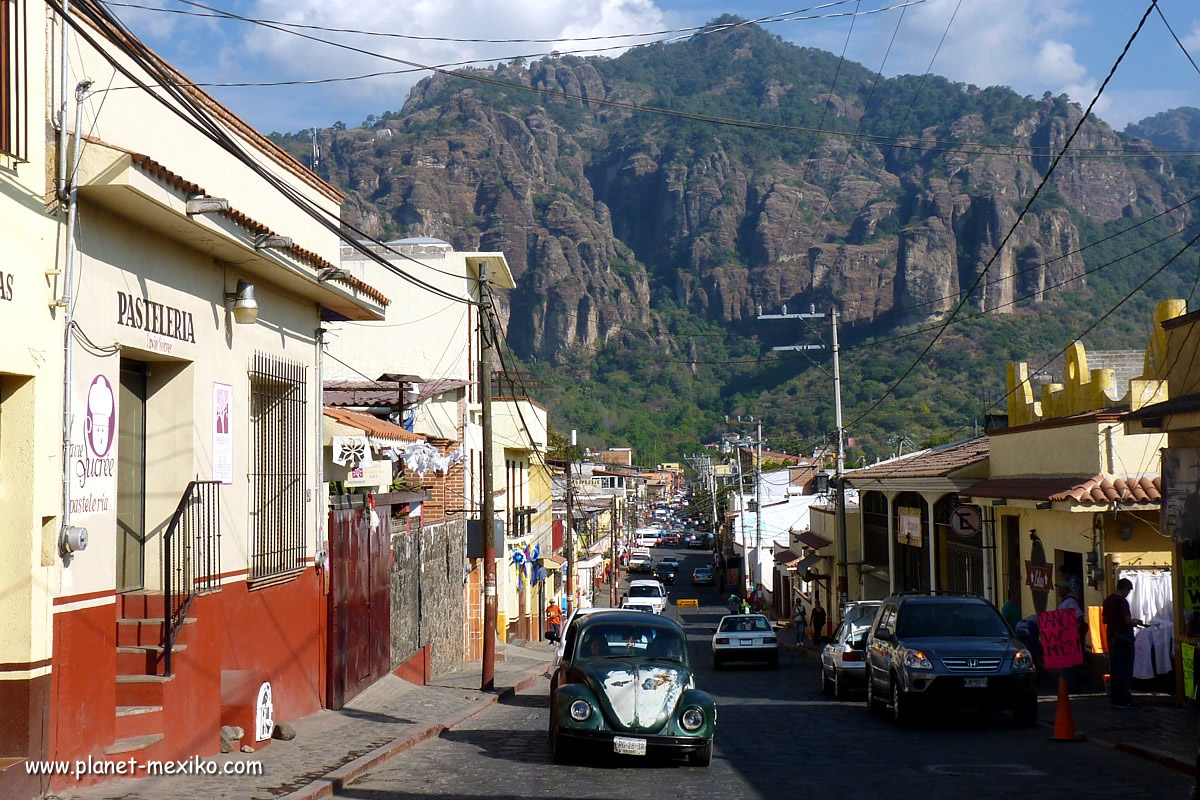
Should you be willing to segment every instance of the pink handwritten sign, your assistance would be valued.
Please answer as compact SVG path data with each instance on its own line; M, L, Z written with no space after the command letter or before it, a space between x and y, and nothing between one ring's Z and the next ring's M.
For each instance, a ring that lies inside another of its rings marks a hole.
M1082 642L1079 634L1078 617L1075 611L1071 609L1045 611L1038 615L1039 634L1043 650L1043 660L1046 670L1056 670L1081 665L1083 661Z

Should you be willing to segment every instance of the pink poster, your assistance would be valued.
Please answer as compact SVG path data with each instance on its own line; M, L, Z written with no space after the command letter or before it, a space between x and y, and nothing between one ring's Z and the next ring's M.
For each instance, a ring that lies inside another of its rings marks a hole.
M212 452L213 479L225 484L231 484L233 479L232 396L232 386L214 382L213 387L213 429Z
M1039 632L1044 654L1044 667L1049 670L1054 670L1077 666L1083 663L1082 643L1079 634L1078 615L1072 608L1045 612L1038 614Z

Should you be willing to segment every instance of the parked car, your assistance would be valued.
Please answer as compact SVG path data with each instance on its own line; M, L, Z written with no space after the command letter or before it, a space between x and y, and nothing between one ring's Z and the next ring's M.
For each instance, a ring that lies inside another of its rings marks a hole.
M993 605L979 597L918 594L899 594L885 599L874 621L865 646L868 709L875 711L889 707L894 720L903 724L920 711L967 709L988 711L1010 709L1019 725L1033 726L1037 719L1036 672L1033 655L1016 637Z
M661 562L654 567L653 574L655 579L666 585L674 585L678 569L678 565L665 562Z
M695 569L692 574L691 582L695 585L711 585L714 581L714 574L712 568L708 566L703 566Z
M778 666L778 640L776 632L767 617L761 614L724 615L714 632L712 643L713 664L714 670L731 661L763 661L773 668Z
M844 700L849 690L865 688L865 642L876 613L881 605L881 601L856 601L848 604L843 611L843 617L830 642L825 645L821 653L821 688L824 693L833 695L838 700Z
M639 579L631 581L626 597L630 600L640 599L655 606L655 614L662 614L667 603L668 595L663 584L656 580Z
M560 762L589 751L644 757L653 754L686 755L692 765L707 766L711 763L717 712L714 697L694 687L694 676L690 668L686 636L680 625L666 618L630 611L615 611L610 614L580 618L564 634L565 651L551 679L549 735L554 761Z

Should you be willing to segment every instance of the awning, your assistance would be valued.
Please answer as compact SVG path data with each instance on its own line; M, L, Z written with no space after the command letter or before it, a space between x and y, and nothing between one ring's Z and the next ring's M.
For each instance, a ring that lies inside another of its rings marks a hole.
M596 555L588 558L577 563L577 569L591 569L599 566L603 561L602 556Z
M789 565L798 575L802 575L824 557L816 554L810 554L801 559L794 565Z
M821 536L810 531L805 531L797 534L797 539L805 545L814 549L819 549L831 545L832 541L828 540Z
M780 564L784 566L788 566L799 561L801 556L790 549L786 549L774 555L774 560L776 564Z
M985 480L966 488L960 494L973 498L1018 499L1049 502L1073 502L1081 505L1108 506L1115 503L1129 505L1151 505L1161 502L1161 476L1144 475L1137 479L1108 478L1101 473L1092 477L1061 477L1005 478Z
M543 556L539 559L543 567L549 570L554 570L559 569L567 562L563 558L556 556L549 555L547 556Z

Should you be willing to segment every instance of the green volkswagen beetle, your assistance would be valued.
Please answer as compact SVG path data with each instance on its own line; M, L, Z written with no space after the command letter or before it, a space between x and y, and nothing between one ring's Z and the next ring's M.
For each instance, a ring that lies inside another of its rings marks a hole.
M584 752L609 752L628 756L685 755L693 765L707 766L711 763L716 722L716 705L712 696L695 688L689 664L686 635L678 623L662 617L638 612L615 611L576 618L565 634L563 655L552 678L549 735L555 761L564 761Z

